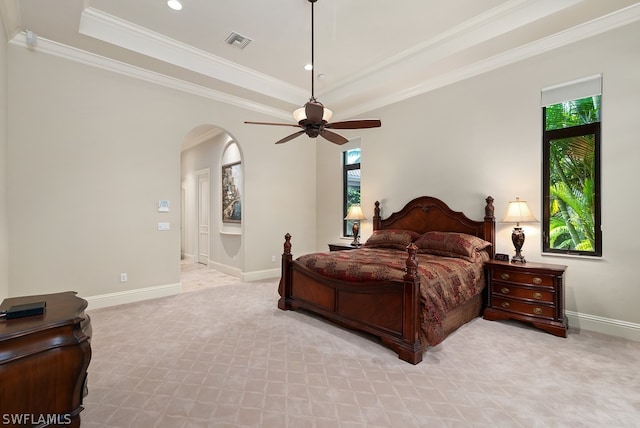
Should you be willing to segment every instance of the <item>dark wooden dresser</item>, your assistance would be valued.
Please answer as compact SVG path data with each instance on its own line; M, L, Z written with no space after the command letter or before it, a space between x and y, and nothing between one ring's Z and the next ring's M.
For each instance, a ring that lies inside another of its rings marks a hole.
M536 263L514 263L492 260L485 263L488 291L488 303L484 313L484 318L489 320L512 319L527 322L557 336L566 337L567 333L567 322L564 316L564 273L567 267L563 265Z
M86 377L91 355L90 339L91 333L90 319L84 312L88 302L76 296L75 292L28 296L4 299L0 311L8 310L11 306L43 301L47 302L44 314L11 319L0 319L0 426L58 426L79 427L83 398L86 393Z

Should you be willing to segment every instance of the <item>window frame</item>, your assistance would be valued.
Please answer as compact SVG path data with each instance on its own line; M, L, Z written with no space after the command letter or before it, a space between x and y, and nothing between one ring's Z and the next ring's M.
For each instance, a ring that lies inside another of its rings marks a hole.
M352 229L349 225L349 220L345 220L344 217L346 217L349 208L348 203L348 172L354 170L361 170L361 164L360 162L349 164L347 163L348 159L348 155L349 151L354 150L360 148L352 148L354 149L349 149L342 152L343 176L343 216L342 214L343 222L343 237L353 237Z
M542 208L543 212L542 229L542 252L546 254L602 257L601 199L601 121L558 129L546 130L546 107L542 108L543 148L543 183ZM594 231L594 250L590 251L550 248L550 225L551 221L550 208L551 199L550 190L551 173L550 168L550 152L551 142L555 140L577 137L587 135L594 135Z

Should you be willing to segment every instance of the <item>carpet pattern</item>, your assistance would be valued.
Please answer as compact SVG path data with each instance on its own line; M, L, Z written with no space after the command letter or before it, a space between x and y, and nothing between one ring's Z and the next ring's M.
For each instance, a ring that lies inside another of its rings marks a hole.
M566 340L519 323L487 321L479 318L462 327L441 344L427 351L421 364L414 366L397 359L397 355L369 336L342 329L310 314L277 310L277 281L204 287L181 295L90 311L93 326L92 355L88 379L89 395L85 397L81 423L84 428L101 427L343 427L637 427L640 419L640 344L597 334L572 331Z

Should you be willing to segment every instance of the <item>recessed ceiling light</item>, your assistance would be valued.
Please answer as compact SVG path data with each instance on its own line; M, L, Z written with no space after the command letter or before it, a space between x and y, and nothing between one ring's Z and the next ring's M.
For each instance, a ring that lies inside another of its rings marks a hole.
M172 9L178 11L182 9L182 5L180 1L176 0L168 0L167 3L168 6Z

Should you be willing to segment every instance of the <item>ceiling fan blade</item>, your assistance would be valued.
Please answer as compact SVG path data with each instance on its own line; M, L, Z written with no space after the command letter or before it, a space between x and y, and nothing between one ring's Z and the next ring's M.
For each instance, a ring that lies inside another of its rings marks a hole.
M304 134L305 130L301 130L282 139L276 142L275 144L281 144L289 141L303 134Z
M320 133L321 136L331 142L335 144L342 145L348 142L349 140L342 136L326 129L323 129Z
M324 108L322 104L310 100L310 101L306 103L305 108L305 113L308 121L315 124L319 124L322 121L324 113Z
M288 124L280 123L262 122L258 122L246 121L243 123L248 124L268 125L282 126L297 127L301 127L297 124Z
M362 119L360 120L353 120L337 122L326 124L324 128L341 129L359 129L381 127L381 121L377 119Z

